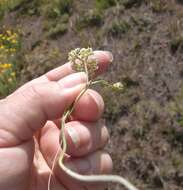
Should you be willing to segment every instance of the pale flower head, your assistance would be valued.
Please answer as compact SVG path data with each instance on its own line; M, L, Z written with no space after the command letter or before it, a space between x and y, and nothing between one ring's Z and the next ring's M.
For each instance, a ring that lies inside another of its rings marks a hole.
M112 85L112 86L114 90L121 90L119 91L124 90L124 86L121 82L117 82Z
M71 62L72 66L73 69L78 72L88 72L89 78L92 78L95 73L95 72L98 68L98 64L96 59L95 59L93 55L94 55L92 48L77 48L68 53L68 60Z

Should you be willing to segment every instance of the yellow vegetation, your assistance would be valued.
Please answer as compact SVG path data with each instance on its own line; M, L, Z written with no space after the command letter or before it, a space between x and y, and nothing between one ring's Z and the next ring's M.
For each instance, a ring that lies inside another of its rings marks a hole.
M4 30L0 32L0 95L6 95L16 87L16 73L15 68L16 70L15 60L15 56L17 52L20 47L20 41L18 33L12 30L5 30L4 28Z

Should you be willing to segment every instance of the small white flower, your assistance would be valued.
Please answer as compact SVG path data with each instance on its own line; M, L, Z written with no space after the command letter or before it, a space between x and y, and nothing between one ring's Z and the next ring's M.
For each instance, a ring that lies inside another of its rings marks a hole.
M124 85L120 82L116 82L118 83L115 83L112 85L114 89L119 90L123 90L124 89Z

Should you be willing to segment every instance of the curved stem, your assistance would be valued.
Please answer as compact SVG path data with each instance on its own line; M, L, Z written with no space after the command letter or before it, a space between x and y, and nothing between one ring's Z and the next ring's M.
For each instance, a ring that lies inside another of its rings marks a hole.
M67 147L67 143L66 141L64 129L65 129L65 125L67 118L69 118L72 113L74 110L76 104L84 93L86 92L91 82L88 82L86 86L80 93L75 100L70 109L66 112L65 113L63 117L62 118L61 123L60 138L60 146L62 142L62 152L59 159L62 163L63 161L64 155L66 151Z
M107 182L111 182L118 183L122 185L128 189L129 190L138 190L137 188L128 181L122 177L121 176L113 175L82 175L74 172L68 168L64 165L61 159L59 159L59 165L64 172L71 177L79 181L90 183Z
M137 188L128 181L122 177L121 176L113 175L81 175L71 170L64 165L63 160L65 152L66 152L67 144L64 131L65 125L65 123L67 119L72 113L76 104L79 100L80 98L86 91L92 82L90 81L87 85L85 89L83 89L76 99L72 106L64 115L62 119L61 126L61 131L62 147L62 151L60 155L59 161L59 165L62 170L68 175L73 178L79 181L90 183L101 182L113 182L118 183L124 186L129 190L138 190Z

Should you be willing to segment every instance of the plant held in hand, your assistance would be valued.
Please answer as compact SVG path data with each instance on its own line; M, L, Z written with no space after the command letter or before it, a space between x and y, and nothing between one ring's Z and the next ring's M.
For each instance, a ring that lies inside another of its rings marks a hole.
M68 56L68 58L71 63L74 70L78 72L85 72L87 76L87 83L85 87L78 96L70 107L66 110L65 111L61 121L60 138L60 146L62 150L59 156L59 165L62 170L68 175L73 178L79 181L91 183L100 182L113 182L118 183L124 186L129 190L138 190L138 189L125 179L119 176L115 175L82 175L75 172L71 170L64 165L64 161L63 161L65 153L66 153L67 145L66 139L64 131L66 121L71 115L74 110L76 104L81 97L87 90L90 87L95 84L100 84L107 87L111 88L112 90L119 91L123 91L124 89L122 83L118 82L113 84L111 84L104 80L95 80L94 82L94 78L97 68L98 70L98 65L97 61L94 57L92 48L75 48L77 49L71 51ZM52 170L53 169L58 155L60 151L60 149L55 157L55 159ZM48 185L48 189L50 189L50 184L51 174L49 180Z

